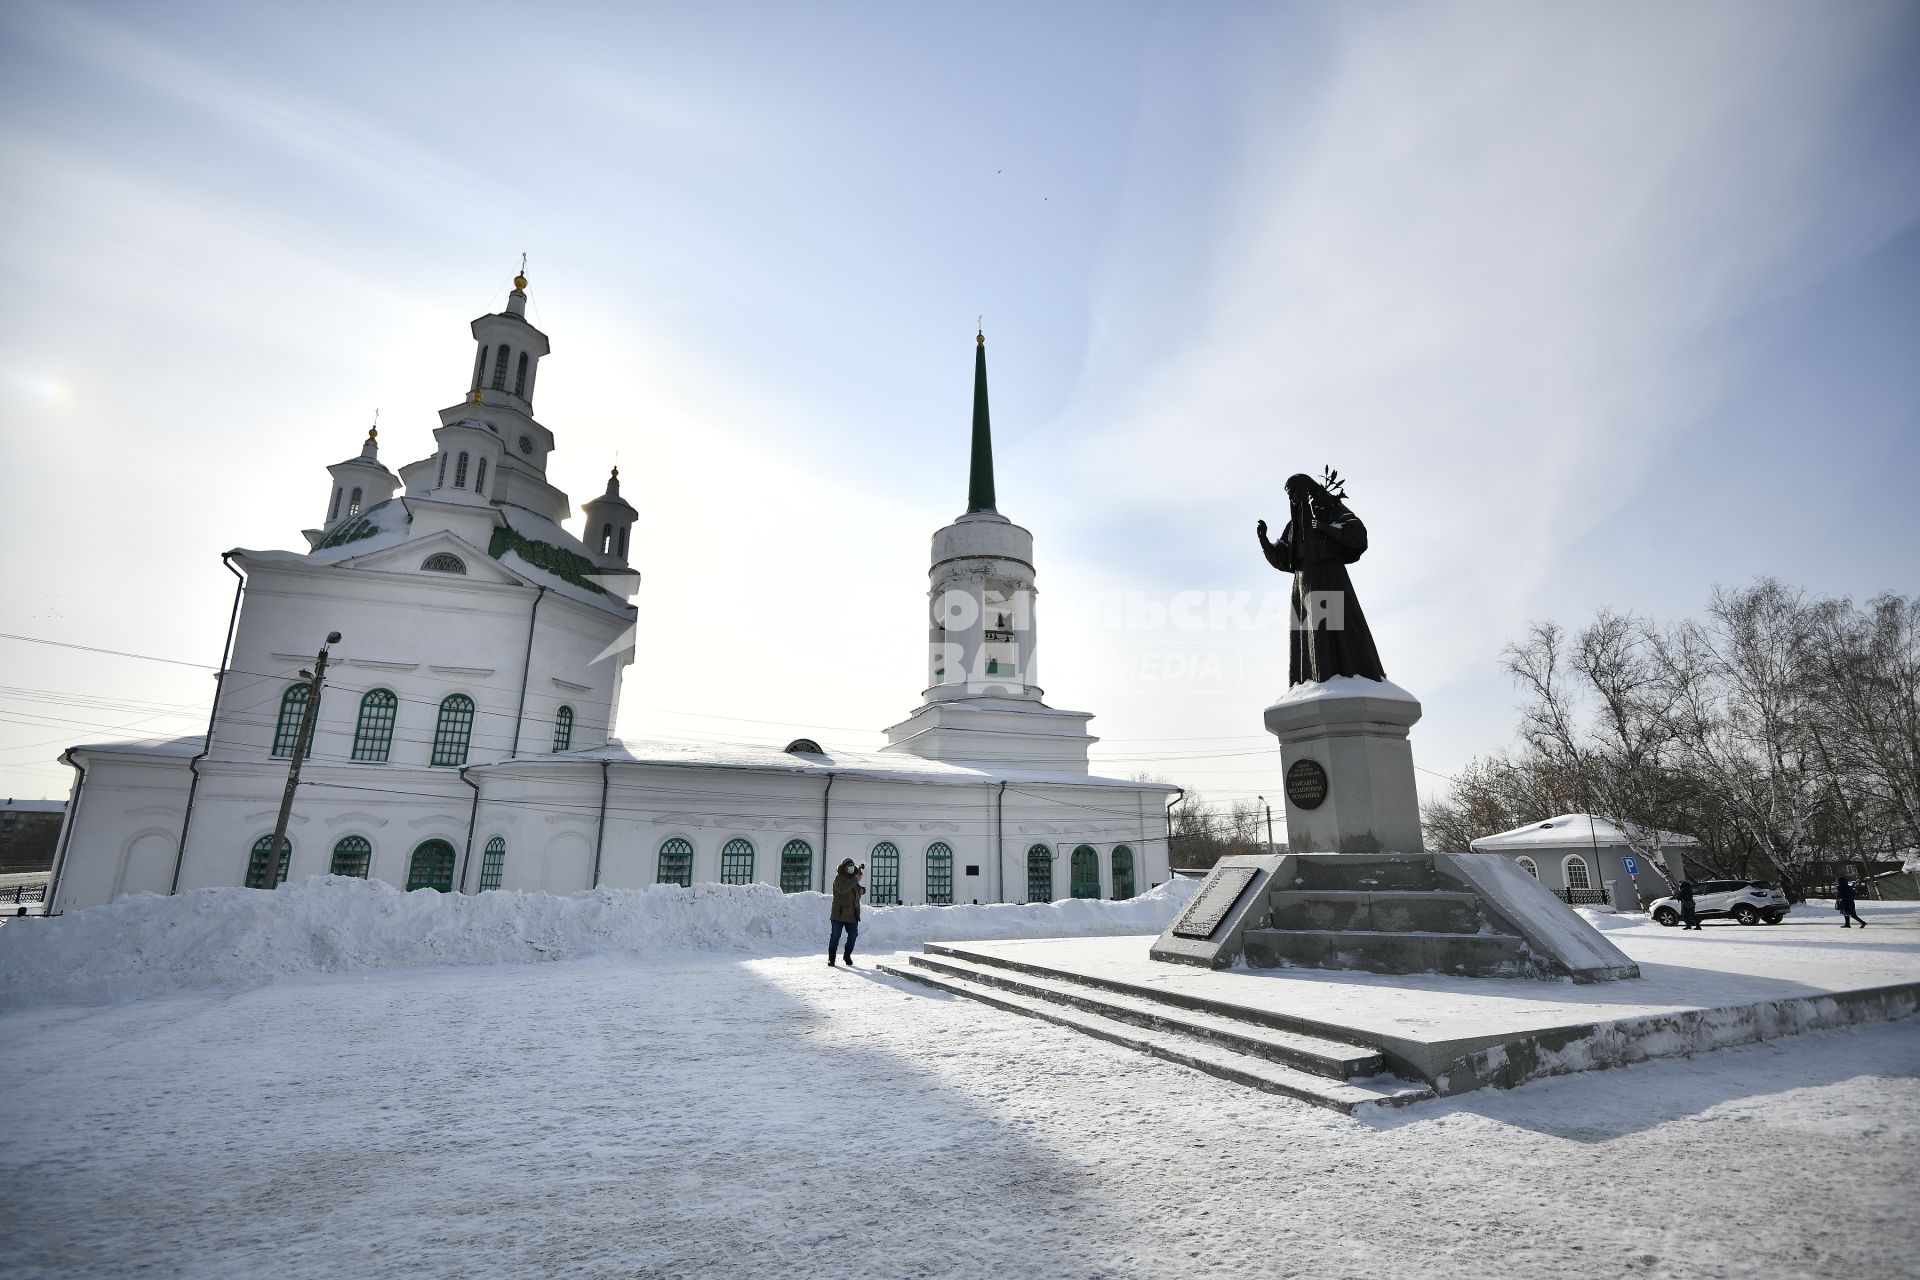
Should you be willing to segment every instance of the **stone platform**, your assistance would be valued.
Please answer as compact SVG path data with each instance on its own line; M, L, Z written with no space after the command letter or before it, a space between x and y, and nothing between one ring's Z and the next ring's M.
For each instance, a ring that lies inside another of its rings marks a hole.
M1920 907L1872 904L1867 918L1879 928L1841 932L1832 913L1802 906L1781 925L1746 929L1730 924L1688 934L1644 922L1604 930L1640 968L1641 981L1603 984L1308 970L1205 969L1150 960L1151 938L1133 937L932 944L903 964L881 966L897 977L1063 1025L1237 1082L1347 1112L1371 1105L1395 1105L1550 1076L1694 1053L1804 1032L1911 1015L1920 1009Z

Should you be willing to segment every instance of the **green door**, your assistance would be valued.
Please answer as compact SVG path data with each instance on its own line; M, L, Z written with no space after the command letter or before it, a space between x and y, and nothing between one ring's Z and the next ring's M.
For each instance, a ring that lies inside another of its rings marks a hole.
M1071 897L1076 898L1097 898L1101 897L1098 857L1096 851L1090 845L1080 845L1073 850L1070 863L1071 883Z
M411 858L406 891L429 888L445 893L451 892L456 854L454 847L444 839L430 839L417 846Z

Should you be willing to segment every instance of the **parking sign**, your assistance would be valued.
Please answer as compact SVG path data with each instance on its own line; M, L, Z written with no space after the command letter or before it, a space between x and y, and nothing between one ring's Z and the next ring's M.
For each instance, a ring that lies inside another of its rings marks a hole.
M1637 863L1635 859L1631 857L1623 857L1623 864L1626 871L1630 876L1637 875Z

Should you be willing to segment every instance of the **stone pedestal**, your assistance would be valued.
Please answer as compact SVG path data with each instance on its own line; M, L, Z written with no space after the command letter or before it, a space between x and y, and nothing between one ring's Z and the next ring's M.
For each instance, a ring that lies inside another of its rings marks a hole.
M1346 853L1419 852L1424 848L1408 733L1421 716L1419 700L1393 683L1354 677L1340 677L1323 682L1298 685L1265 710L1265 725L1279 740L1282 757L1289 850L1297 853Z

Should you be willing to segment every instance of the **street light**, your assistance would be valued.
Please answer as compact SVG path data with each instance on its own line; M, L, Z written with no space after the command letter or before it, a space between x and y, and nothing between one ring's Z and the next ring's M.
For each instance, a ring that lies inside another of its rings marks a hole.
M308 693L292 752L287 781L279 809L275 828L262 875L264 887L271 889L278 883L277 868L285 843L292 804L312 731L317 722L318 709L331 645L341 641L341 632L331 631L320 648L312 672L301 669L300 674L309 680Z

